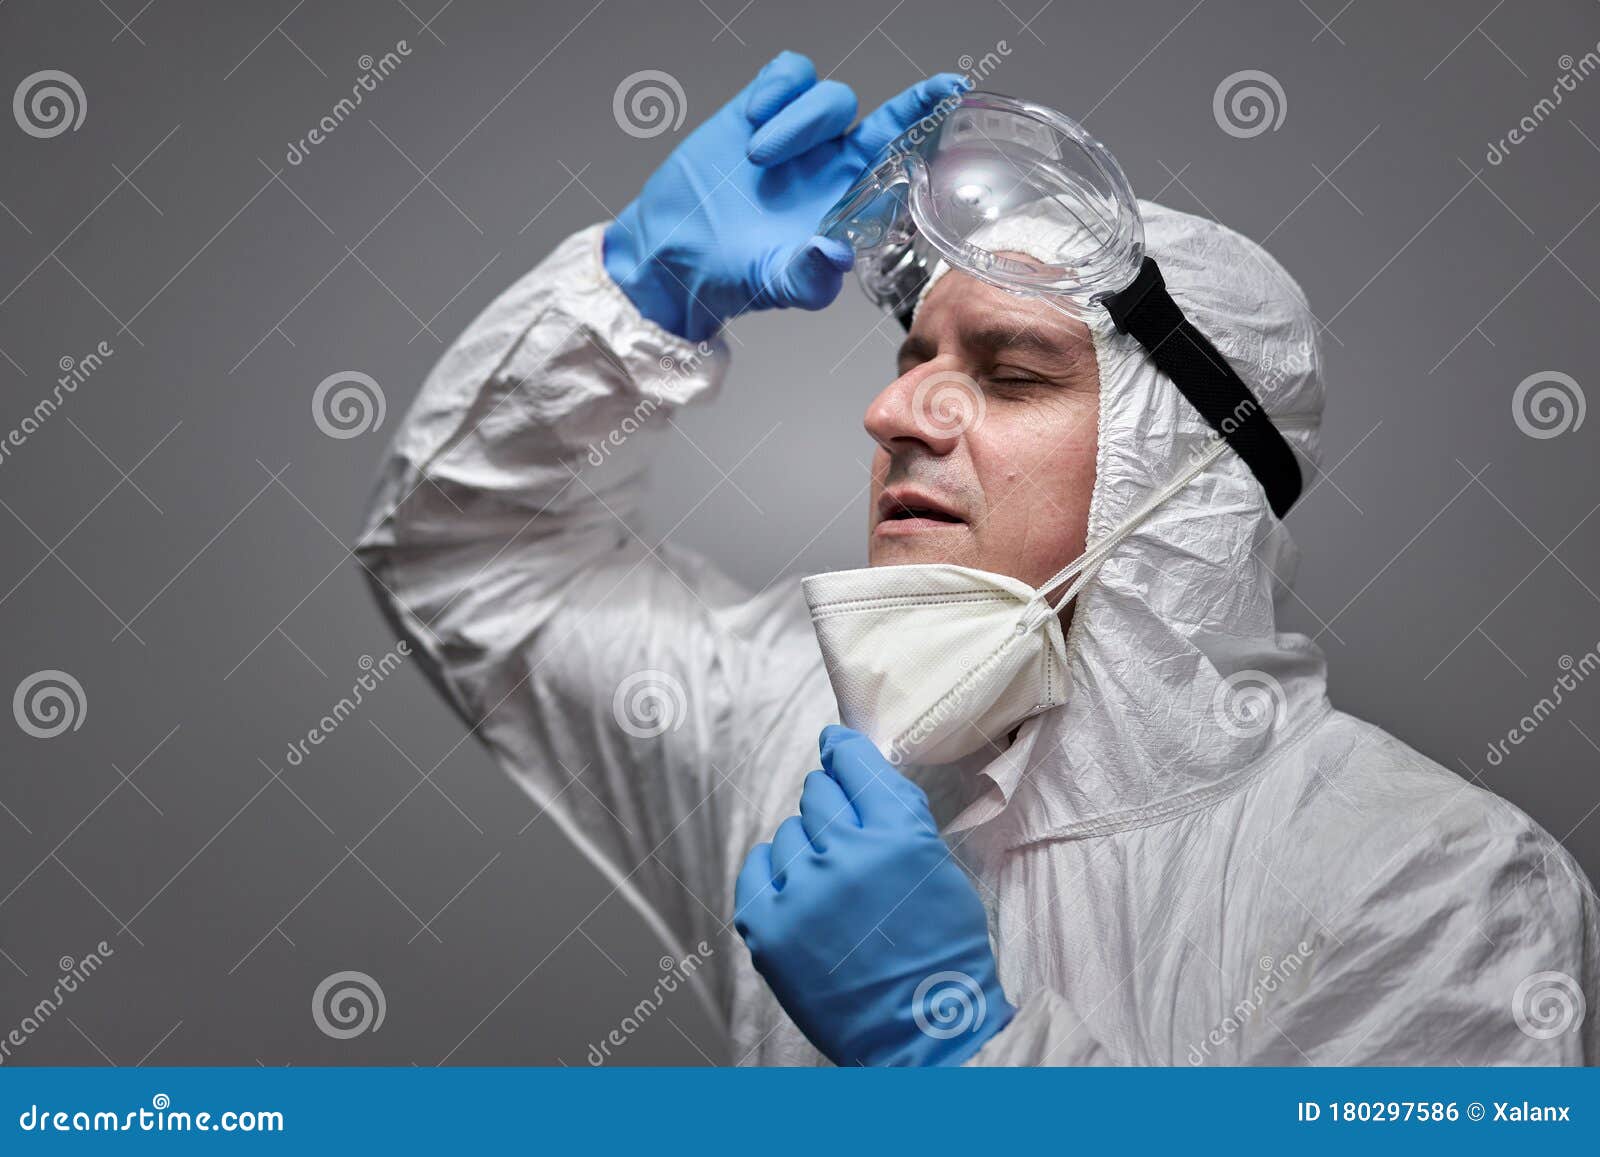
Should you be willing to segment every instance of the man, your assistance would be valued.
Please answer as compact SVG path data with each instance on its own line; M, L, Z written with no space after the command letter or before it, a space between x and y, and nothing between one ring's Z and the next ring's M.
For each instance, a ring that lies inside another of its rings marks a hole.
M573 236L476 319L429 377L386 461L361 553L388 613L425 656L432 678L506 769L609 876L676 953L703 940L715 946L708 996L745 1064L1593 1063L1598 913L1592 889L1559 845L1519 811L1327 703L1321 651L1274 626L1294 548L1254 475L1206 426L1141 348L1102 316L1080 321L957 272L939 270L917 304L895 377L867 409L874 442L869 569L747 597L703 561L668 547L656 558L628 528L640 482L592 483L590 450L714 392L727 368L719 325L746 309L825 306L837 293L852 253L815 227L881 148L959 89L958 77L934 77L855 126L855 97L787 52L679 147L617 221ZM1261 249L1215 223L1145 204L1147 245L1187 315L1250 384L1285 436L1311 461L1322 397L1313 318L1291 278ZM1039 687L979 719L956 710L941 762L904 757L833 723L841 708L865 728L916 687L917 663L890 670L880 652L940 658L890 618L861 634L858 613L911 602L971 609L1012 598L1040 607ZM999 246L1025 256L1042 241L1027 225L1000 223ZM931 398L954 382L971 413L953 424Z

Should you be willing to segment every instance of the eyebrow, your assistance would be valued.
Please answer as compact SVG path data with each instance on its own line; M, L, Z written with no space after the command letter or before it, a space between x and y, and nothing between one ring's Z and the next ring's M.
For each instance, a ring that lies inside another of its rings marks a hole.
M961 333L962 345L990 354L1006 350L1029 351L1053 358L1076 362L1079 354L1076 341L1065 347L1059 342L1051 340L1029 327L1014 327L992 324ZM936 352L935 345L923 336L910 335L902 343L897 353L898 360L910 358L929 360Z
M936 351L934 345L925 338L912 335L908 335L899 346L896 356L897 363L913 358L919 362L930 360Z

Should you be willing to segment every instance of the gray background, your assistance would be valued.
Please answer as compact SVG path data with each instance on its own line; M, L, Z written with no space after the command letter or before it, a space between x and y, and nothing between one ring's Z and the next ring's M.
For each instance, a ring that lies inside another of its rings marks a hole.
M18 424L72 359L108 340L115 355L0 467L0 693L45 668L73 673L87 698L81 728L44 741L0 718L0 1034L51 992L57 962L107 940L116 953L11 1063L584 1063L584 1054L656 983L660 950L634 915L479 749L408 664L299 768L284 752L393 642L348 554L381 449L444 341L568 233L621 207L673 144L781 48L799 48L873 104L921 76L1009 47L989 85L1073 112L1116 150L1140 194L1216 217L1266 243L1297 276L1328 331L1327 477L1291 518L1305 555L1292 622L1329 650L1335 700L1518 803L1600 875L1600 680L1584 686L1498 768L1484 754L1600 636L1599 416L1553 439L1529 438L1512 419L1512 391L1532 373L1563 370L1591 394L1600 271L1600 77L1588 79L1498 167L1484 155L1600 37L1595 4L1224 3L915 2L489 3L388 0L333 4L11 0L0 9L0 96L41 68L69 71L87 95L81 129L38 140L0 116L0 434ZM664 437L651 523L754 585L863 559L864 404L890 376L893 336L853 289L826 314L748 317L735 325L735 370L724 397ZM618 1063L721 1061L727 1050L692 998L680 995L615 1054ZM382 1030L341 1042L318 1031L308 1007L318 981L345 968L375 976L389 1008ZM347 441L324 437L312 420L311 391L343 369L374 376L389 402L383 428ZM687 94L683 129L642 141L620 131L611 100L622 79L643 68L670 71ZM1285 91L1282 127L1246 140L1221 131L1211 101L1223 79L1245 68L1270 72ZM300 166L284 154L354 83L362 54L381 55L405 38L412 55Z

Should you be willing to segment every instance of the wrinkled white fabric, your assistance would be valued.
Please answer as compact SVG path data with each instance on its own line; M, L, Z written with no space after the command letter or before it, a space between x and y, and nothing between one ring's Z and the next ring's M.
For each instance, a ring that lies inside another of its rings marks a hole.
M1014 724L1028 716L1063 704L1066 696L1066 646L1061 623L1039 591L1011 577L951 564L867 568L817 575L803 580L803 590L842 722L868 736L896 767L917 762L947 763L1001 741Z
M1065 644L1069 701L1028 719L1002 756L986 750L953 765L911 768L988 907L1002 983L1020 1012L969 1064L1577 1063L1596 1060L1597 909L1593 891L1561 846L1517 809L1327 703L1322 653L1305 638L1277 632L1274 606L1293 570L1293 545L1244 465L1227 453L1130 535L1081 592ZM653 554L633 532L640 478L602 488L585 460L590 446L715 392L728 358L720 345L706 357L645 321L604 274L598 226L570 239L474 320L427 380L385 463L360 555L389 614L419 650L438 686L505 768L615 883L677 955L705 940L716 950L697 976L741 1063L822 1063L755 974L730 925L734 874L746 851L792 812L835 705L798 583L779 583L751 599L699 558L667 546ZM1176 299L1276 414L1318 415L1322 394L1313 321L1294 282L1257 246L1205 220L1146 204L1148 242ZM1206 426L1133 345L1107 325L1092 326L1101 375L1100 440L1088 540L1097 542L1208 444ZM1568 1032L1546 1033L1551 998L1569 991L1590 1009ZM652 690L665 715L628 717L636 696ZM1314 458L1315 427L1285 433ZM629 442L613 455L637 461L642 446Z
M1060 613L1137 527L1228 450L1219 439L1104 538L1090 545L1037 589L1009 576L948 564L910 564L828 572L803 579L802 588L843 723L869 736L895 766L954 762L984 748L1003 754L1002 740L1025 718L1064 705L1072 687L1065 675L1066 649Z

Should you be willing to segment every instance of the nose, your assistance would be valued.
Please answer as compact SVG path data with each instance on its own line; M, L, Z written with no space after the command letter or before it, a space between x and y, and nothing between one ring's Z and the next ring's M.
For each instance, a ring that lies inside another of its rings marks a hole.
M950 420L952 404L958 410L978 404L977 386L973 379L953 366L936 360L923 363L901 375L882 390L869 405L863 423L868 434L892 456L918 445L937 456L947 455L956 448L967 423Z

